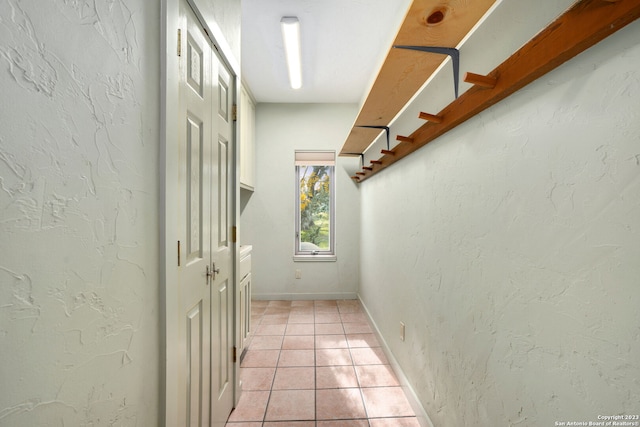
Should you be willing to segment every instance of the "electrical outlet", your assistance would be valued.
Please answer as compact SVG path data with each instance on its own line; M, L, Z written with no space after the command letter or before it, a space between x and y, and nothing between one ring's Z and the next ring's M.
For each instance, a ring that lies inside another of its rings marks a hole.
M295 278L297 279L301 279L302 273L301 275L301 271L300 269L296 269L295 272Z
M401 341L405 341L405 324L402 322L400 322L400 339Z

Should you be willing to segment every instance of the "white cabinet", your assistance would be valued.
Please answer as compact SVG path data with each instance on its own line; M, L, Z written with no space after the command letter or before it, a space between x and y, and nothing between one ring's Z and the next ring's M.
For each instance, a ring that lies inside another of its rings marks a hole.
M255 186L255 104L251 96L245 87L241 86L239 115L240 123L240 187L253 191Z
M248 342L251 330L251 253L252 247L248 245L240 247L240 287L239 291L240 313L240 321L239 354L242 355Z

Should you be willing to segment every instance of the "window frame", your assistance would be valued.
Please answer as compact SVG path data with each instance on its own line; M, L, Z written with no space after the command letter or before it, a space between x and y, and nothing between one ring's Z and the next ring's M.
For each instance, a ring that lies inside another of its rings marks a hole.
M336 210L336 171L335 167L336 152L328 150L295 150L295 160L294 164L295 182L295 209L294 213L295 217L294 236L294 261L337 261L336 248L335 230ZM301 225L300 196L300 169L305 166L330 166L329 175L329 248L326 250L300 250Z

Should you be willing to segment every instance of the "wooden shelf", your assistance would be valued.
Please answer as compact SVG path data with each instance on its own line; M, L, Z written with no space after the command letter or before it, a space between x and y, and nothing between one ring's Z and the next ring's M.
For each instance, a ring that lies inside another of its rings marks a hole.
M443 55L425 53L391 48L345 142L340 155L350 155L350 153L362 153L380 133L380 129L361 128L357 126L369 126L376 125L387 126L447 57ZM414 0L407 13L393 44L400 45L438 46L455 48L490 8L496 0ZM453 95L453 81L451 86Z
M429 121L420 127L408 137L412 142L401 142L388 153L383 153L379 163L372 163L373 169L357 177L357 182L361 182L377 173L498 102L530 83L637 19L640 15L640 0L580 0L558 18L486 76L469 73L465 76L476 85L435 115L423 113L419 116ZM359 148L351 147L352 152L356 152ZM437 120L430 119L437 116Z

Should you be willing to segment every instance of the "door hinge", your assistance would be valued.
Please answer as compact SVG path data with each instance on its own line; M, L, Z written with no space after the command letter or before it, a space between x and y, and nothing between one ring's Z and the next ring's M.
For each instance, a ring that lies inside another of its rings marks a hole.
M235 345L233 348L233 363L236 363L237 359L237 348Z
M237 104L233 104L232 107L232 119L233 121L237 121Z
M232 226L232 234L231 239L232 237L232 242L235 243L237 242L237 228L236 226Z
M181 244L179 240L177 243L177 265L180 266L181 264Z
M178 29L177 38L177 56L180 57L181 57L181 45L182 47L181 38L181 29Z

